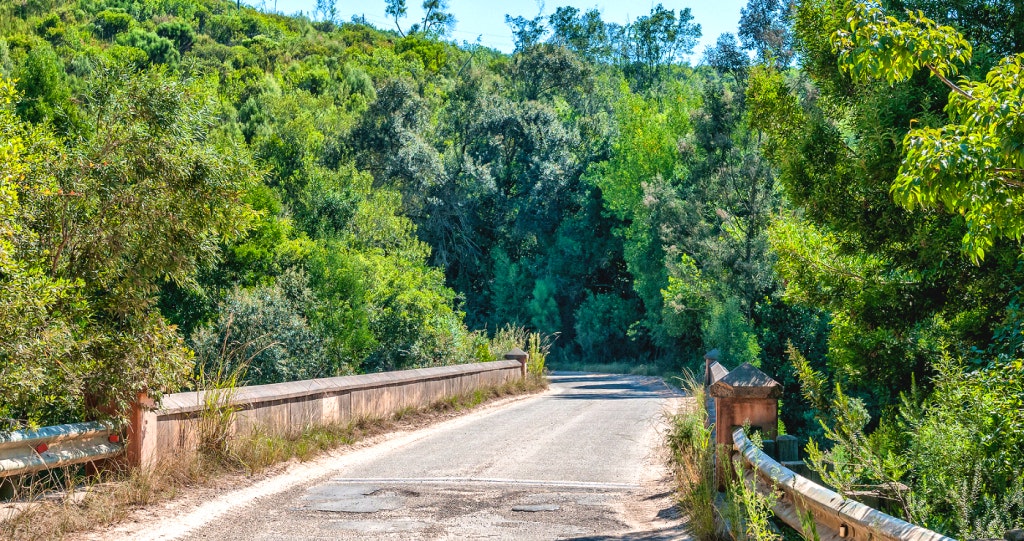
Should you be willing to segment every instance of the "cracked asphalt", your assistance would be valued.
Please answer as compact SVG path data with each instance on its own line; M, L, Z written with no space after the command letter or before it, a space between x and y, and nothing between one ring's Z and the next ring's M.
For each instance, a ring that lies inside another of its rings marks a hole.
M632 376L564 373L551 376L552 389L547 393L427 428L388 446L356 452L326 466L322 476L270 493L237 502L214 518L193 514L197 523L182 535L158 538L287 540L312 539L413 540L513 539L616 539L651 540L688 538L684 521L674 509L671 484L659 452L663 414L686 400L657 379Z

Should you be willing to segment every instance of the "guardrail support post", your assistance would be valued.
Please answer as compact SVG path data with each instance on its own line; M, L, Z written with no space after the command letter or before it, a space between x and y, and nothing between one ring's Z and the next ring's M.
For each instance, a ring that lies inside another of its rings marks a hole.
M130 465L138 467L148 467L152 466L157 455L157 427L155 409L155 402L144 392L140 392L132 405L127 433L127 460Z

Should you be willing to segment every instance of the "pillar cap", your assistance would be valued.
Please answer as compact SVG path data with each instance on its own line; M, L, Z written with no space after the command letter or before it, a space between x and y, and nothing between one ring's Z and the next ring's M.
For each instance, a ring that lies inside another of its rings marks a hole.
M508 352L504 355L505 359L512 360L516 360L522 363L526 362L528 358L528 354L524 351L517 347Z
M746 398L779 398L782 394L782 386L766 374L748 363L744 363L713 384L709 390L711 397Z

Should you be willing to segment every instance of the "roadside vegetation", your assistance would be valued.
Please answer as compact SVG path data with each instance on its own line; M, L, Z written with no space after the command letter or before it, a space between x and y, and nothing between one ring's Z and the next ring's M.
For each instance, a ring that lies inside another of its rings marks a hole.
M669 428L665 435L669 456L669 466L675 478L678 505L688 519L689 530L699 541L723 541L727 539L746 539L758 541L781 541L780 527L772 512L776 494L766 494L743 474L740 466L732 462L730 449L716 444L713 438L713 425L710 421L706 406L707 396L701 380L689 373L680 378L681 387L691 399L685 409L668 414ZM726 465L720 481L716 474L716 464L720 462ZM754 443L760 445L759 434L754 434Z
M789 433L815 442L812 455L838 489L906 485L889 512L949 535L989 538L1024 515L1024 313L1021 309L1024 163L1020 89L1024 12L1010 1L920 0L860 4L843 0L749 0L735 34L724 34L704 51L693 50L702 29L689 10L656 6L625 24L603 21L599 11L560 7L537 18L508 17L516 49L510 54L449 39L454 14L437 0L428 20L407 21L403 2L388 2L394 29L338 19L334 0L298 17L267 13L228 0L17 0L0 6L0 430L115 416L144 388L154 396L195 386L197 373L235 373L244 385L501 358L511 328L553 337L548 350L551 365L665 374L700 369L703 352L717 347L727 367L750 361L785 386L781 420Z
M715 509L719 494L715 470L717 447L712 437L712 428L705 405L707 398L701 381L690 374L681 381L681 386L693 400L687 409L668 414L669 429L665 436L669 454L669 464L676 483L678 504L688 520L690 531L700 541L718 541L724 539L724 530Z

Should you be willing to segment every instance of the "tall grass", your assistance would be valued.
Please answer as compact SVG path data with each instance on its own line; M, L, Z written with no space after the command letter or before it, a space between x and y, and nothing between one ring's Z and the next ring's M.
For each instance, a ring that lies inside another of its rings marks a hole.
M680 507L690 520L689 525L694 536L701 541L722 540L716 518L714 503L717 496L717 487L715 477L715 445L712 439L712 429L708 421L708 415L704 406L706 398L702 384L692 373L685 373L680 384L694 400L689 407L670 416L670 427L666 437L670 454L670 464L678 489L677 496Z
M198 447L199 452L215 459L225 460L229 454L229 444L236 414L239 408L232 404L237 389L244 375L246 364L240 364L229 370L225 369L226 363L220 363L215 373L209 374L205 371L204 365L199 365L197 380L197 386L200 390L202 403L196 426Z
M527 376L536 381L545 381L546 365L546 359L551 347L551 342L538 333L531 333L528 337L527 343L528 347Z
M734 463L735 475L728 486L725 509L724 514L731 530L734 539L745 539L753 541L781 541L782 537L772 521L774 516L773 509L778 497L774 490L767 494L762 493L758 487L755 475L746 476L742 464Z

